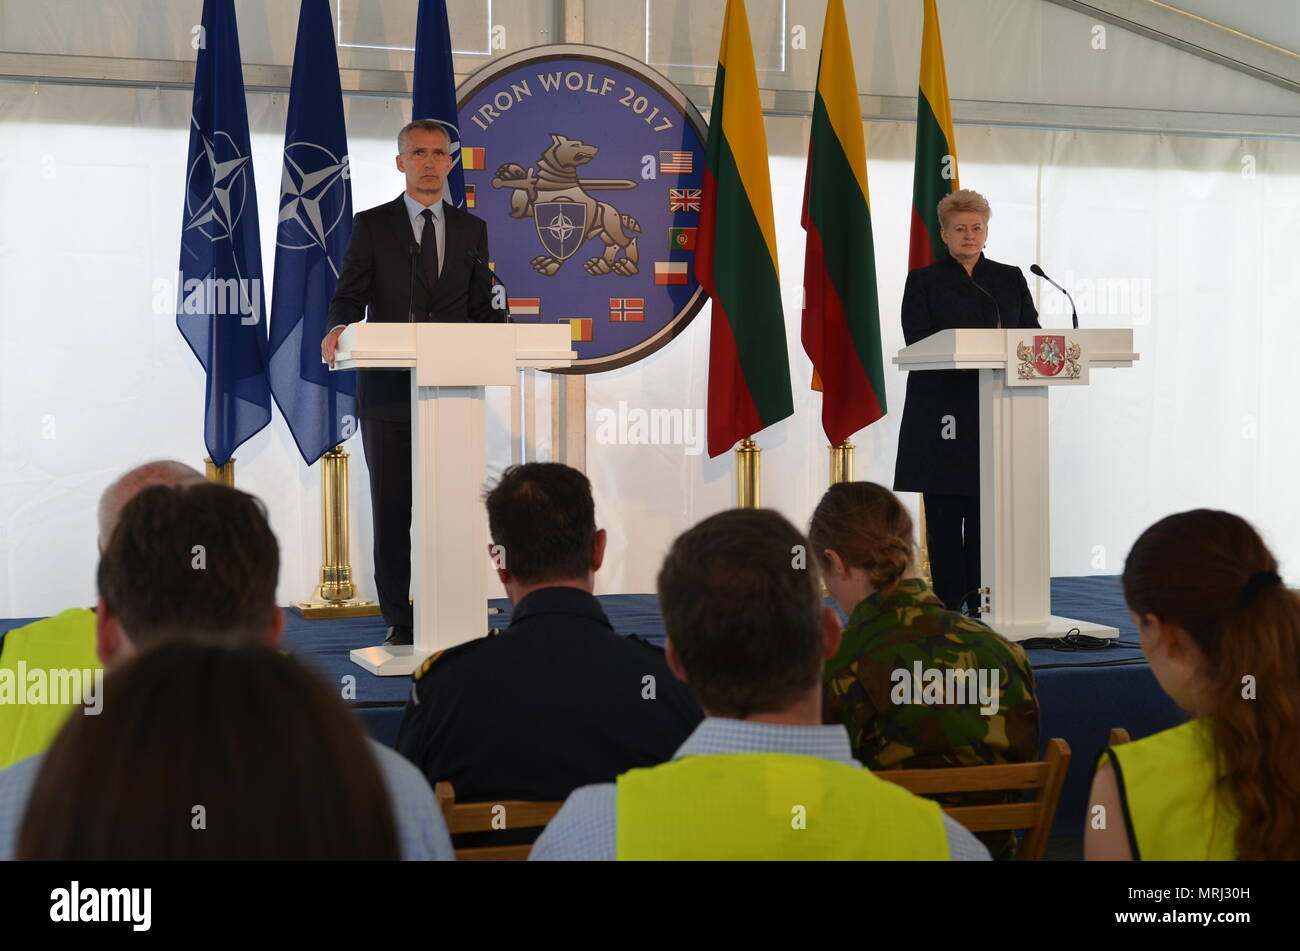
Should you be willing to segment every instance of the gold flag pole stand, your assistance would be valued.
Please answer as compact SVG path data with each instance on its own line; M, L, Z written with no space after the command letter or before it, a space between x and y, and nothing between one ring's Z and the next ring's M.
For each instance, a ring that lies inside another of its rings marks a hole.
M846 438L842 443L836 446L828 446L829 454L829 485L834 485L838 483L854 481L854 456L855 446Z
M761 508L761 449L752 438L744 438L736 449L737 508Z
M291 609L305 619L331 619L361 617L378 615L381 611L375 602L356 598L349 560L348 509L348 454L337 446L321 456L322 506L322 533L323 559L320 571L320 583L309 600L291 603Z
M231 457L226 464L218 467L210 457L205 457L205 475L208 481L220 484L229 487L234 487L234 466L236 461L235 457Z

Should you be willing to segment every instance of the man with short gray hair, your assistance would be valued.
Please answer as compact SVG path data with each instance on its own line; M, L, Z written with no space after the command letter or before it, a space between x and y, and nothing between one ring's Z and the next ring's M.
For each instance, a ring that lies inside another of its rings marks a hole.
M92 608L72 608L9 631L0 638L0 669L13 672L68 671L92 675L102 668L95 650L96 617ZM47 702L36 704L0 704L0 769L45 750L64 721L73 704L52 702L53 698L46 698ZM195 469L178 461L164 459L151 461L132 468L113 481L102 493L97 508L98 548L102 555L122 509L141 490L154 485L177 486L204 482L204 476Z
M99 597L92 636L104 668L114 669L134 655L172 640L193 640L237 646L258 645L279 647L285 615L275 602L280 550L260 501L244 492L204 480L177 486L152 485L136 493L119 511L113 531L101 554L97 575ZM371 740L368 745L388 792L403 859L451 859L454 855L443 817L423 776L396 752ZM0 771L0 861L12 858L25 809L45 754L39 753ZM233 698L232 702L256 702L255 688L249 697ZM332 738L321 734L317 745L328 745ZM86 714L98 715L89 703ZM203 562L194 561L196 548Z
M456 161L446 129L434 120L420 119L407 124L398 134L397 169L405 174L406 189L397 199L357 214L328 316L329 331L322 342L322 359L332 367L338 340L345 327L364 318L372 322L487 322L504 320L505 310L493 310L486 223L445 199L445 182ZM357 402L371 489L376 593L388 630L387 644L412 644L413 610L409 602L411 493L410 377L404 372L361 370L358 377Z

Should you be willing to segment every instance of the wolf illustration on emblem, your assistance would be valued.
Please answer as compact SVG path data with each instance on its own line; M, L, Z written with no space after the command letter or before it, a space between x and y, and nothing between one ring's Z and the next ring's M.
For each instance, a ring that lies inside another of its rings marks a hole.
M639 273L639 254L636 234L642 230L635 218L621 213L611 203L594 198L589 192L607 190L631 190L637 183L627 179L579 179L578 169L591 161L599 151L598 147L558 134L551 134L551 144L540 156L537 167L524 168L516 163L508 163L499 167L491 183L494 188L511 188L510 213L513 218L535 217L538 237L546 253L531 259L534 269L547 276L554 276L588 239L598 237L605 245L602 255L588 259L583 265L591 275L618 274L629 277Z

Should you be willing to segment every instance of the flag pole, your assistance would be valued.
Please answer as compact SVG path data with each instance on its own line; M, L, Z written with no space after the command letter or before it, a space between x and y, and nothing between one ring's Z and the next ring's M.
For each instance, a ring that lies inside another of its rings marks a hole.
M854 458L855 446L848 438L837 445L828 446L829 454L829 485L854 481Z
M737 508L761 508L761 449L752 438L744 438L736 448Z
M205 474L208 481L234 488L235 483L234 476L234 465L237 459L233 456L223 465L218 467L210 457L205 457Z
M357 598L349 558L350 552L348 528L349 521L348 462L350 455L339 445L321 456L322 516L322 564L320 570L320 582L309 600L291 603L291 609L305 619L348 618L379 615L380 611L376 602Z

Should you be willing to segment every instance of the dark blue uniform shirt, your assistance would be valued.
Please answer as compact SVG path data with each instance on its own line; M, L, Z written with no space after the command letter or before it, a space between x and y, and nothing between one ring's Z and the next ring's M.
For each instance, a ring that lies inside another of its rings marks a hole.
M611 782L625 770L667 762L703 717L693 693L667 667L663 650L640 638L616 634L595 596L576 588L554 587L531 592L516 605L509 625L503 632L471 641L435 655L417 675L399 733L397 749L423 771L430 782L451 781L458 803L507 799L564 800L577 786Z

